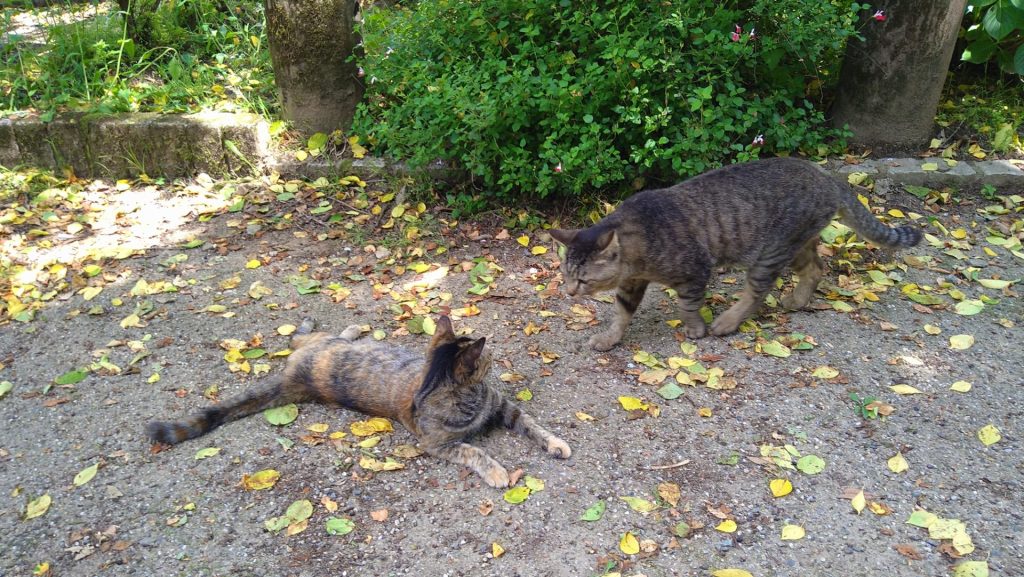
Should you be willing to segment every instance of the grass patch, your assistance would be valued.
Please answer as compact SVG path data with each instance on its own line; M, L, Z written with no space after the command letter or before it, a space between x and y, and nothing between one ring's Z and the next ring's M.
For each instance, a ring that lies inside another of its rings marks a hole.
M244 111L268 115L276 112L273 77L264 32L262 4L216 7L212 4L186 0L175 5L190 12L189 28L176 28L173 34L150 38L151 46L140 45L128 35L125 16L114 3L60 4L50 8L5 7L0 18L6 32L0 38L0 116L17 111L39 112L45 118L66 110L84 110L102 112L191 112L199 110Z

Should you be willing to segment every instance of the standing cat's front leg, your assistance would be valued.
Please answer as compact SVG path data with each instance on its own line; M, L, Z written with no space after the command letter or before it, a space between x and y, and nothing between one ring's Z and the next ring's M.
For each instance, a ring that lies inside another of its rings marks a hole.
M618 285L616 293L617 312L608 329L590 338L589 345L594 349L600 351L608 351L620 342L635 312L642 301L649 282L645 280L632 279Z
M425 447L428 453L468 467L478 474L489 486L497 488L506 488L509 484L509 476L507 470L499 463L479 448L465 443L460 442L442 445Z
M568 459L572 453L571 449L567 443L542 427L529 415L524 412L517 406L507 399L502 399L502 405L500 410L504 426L509 429L532 440L540 446L548 453L562 459Z
M702 282L692 281L684 284L680 284L673 287L677 292L681 303L681 315L684 327L684 333L688 339L701 339L707 334L707 325L700 313L700 309L704 304L704 296L707 279Z

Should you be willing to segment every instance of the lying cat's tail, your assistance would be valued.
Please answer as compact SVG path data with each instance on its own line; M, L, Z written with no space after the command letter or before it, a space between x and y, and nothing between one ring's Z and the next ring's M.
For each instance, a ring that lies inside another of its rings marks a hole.
M274 377L266 384L224 403L207 408L182 421L172 422L150 422L146 428L147 436L154 441L167 444L174 444L206 434L221 425L270 408L309 400L308 395L300 391L283 392L283 377L279 375Z
M922 238L922 231L910 225L895 227L890 227L876 218L859 200L857 196L853 191L849 190L840 195L842 202L838 212L840 221L844 224L852 228L862 236L875 243L884 247L896 248L911 247L917 245Z

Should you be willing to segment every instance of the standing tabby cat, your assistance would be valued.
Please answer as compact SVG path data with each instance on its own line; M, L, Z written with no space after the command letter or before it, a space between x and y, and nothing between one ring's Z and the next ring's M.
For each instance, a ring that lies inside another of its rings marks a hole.
M909 226L890 228L878 220L863 206L848 185L831 177L811 162L792 158L773 158L719 168L665 189L640 192L623 202L618 209L593 226L579 230L550 230L553 238L568 247L562 266L566 290L569 295L594 293L615 288L618 307L617 316L606 331L592 337L588 343L596 350L608 350L620 341L650 282L657 282L676 289L681 300L685 334L690 338L703 338L708 330L698 311L704 303L705 287L714 268L721 264L737 264L747 268L746 286L740 300L714 321L709 329L716 337L733 333L744 319L756 312L774 281L790 263L800 281L792 293L782 298L783 307L796 310L807 305L822 276L822 264L816 251L820 232L838 212L841 221L869 240L886 247L911 247L920 241L922 232Z
M565 459L570 457L571 449L565 442L543 428L497 391L483 382L491 367L491 355L484 348L486 338L474 339L455 336L449 317L441 316L425 357L403 348L367 340L353 340L360 334L357 326L348 327L339 337L320 332L311 333L313 322L304 321L291 345L295 348L283 372L264 385L245 395L205 410L182 422L152 422L147 427L147 435L154 441L173 444L202 435L223 424L269 408L292 403L311 401L337 405L372 415L396 419L416 436L427 452L471 468L492 487L506 487L510 481L506 469L482 450L464 442L467 438L501 424L529 438L553 455Z

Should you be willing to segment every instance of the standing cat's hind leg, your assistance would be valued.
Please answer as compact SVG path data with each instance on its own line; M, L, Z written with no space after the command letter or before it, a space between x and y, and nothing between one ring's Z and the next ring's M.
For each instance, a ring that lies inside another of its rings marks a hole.
M798 278L798 283L792 291L781 298L781 303L787 310L798 310L807 306L823 275L823 264L817 253L818 237L816 236L804 244L793 260L792 267L793 271Z

